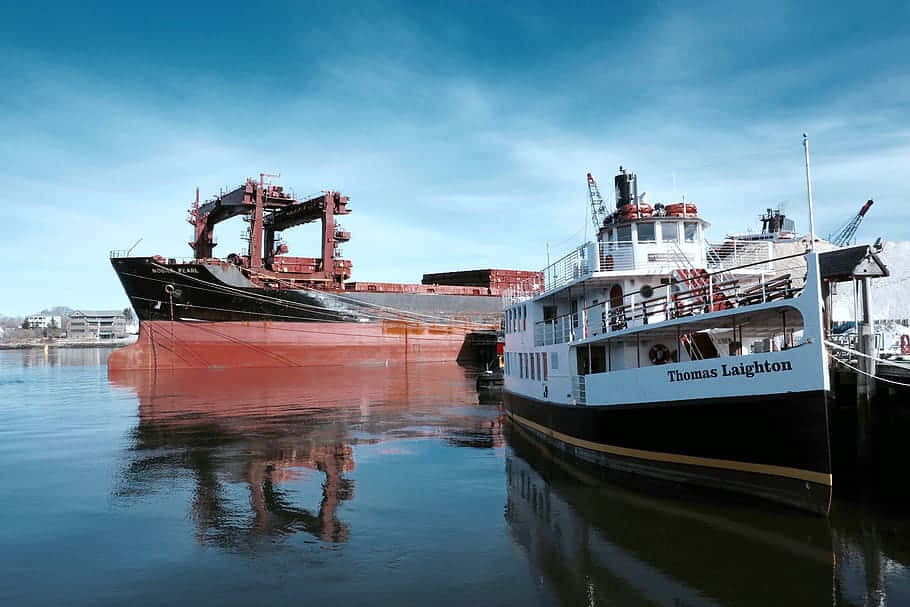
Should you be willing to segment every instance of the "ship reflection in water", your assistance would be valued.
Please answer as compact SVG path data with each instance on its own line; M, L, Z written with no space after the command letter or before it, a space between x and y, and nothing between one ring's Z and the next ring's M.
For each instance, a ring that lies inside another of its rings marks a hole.
M252 556L270 571L260 581L222 564L240 580L260 590L274 585L270 600L283 600L282 583L309 597L367 604L437 603L604 605L910 605L906 514L866 510L837 500L830 519L700 491L603 478L600 470L556 454L520 430L506 424L495 394L475 391L475 374L455 365L425 364L397 367L303 369L243 369L109 374L112 383L138 395L138 421L130 432L113 488L114 503L126 512L165 502L182 513L191 542L249 563ZM230 596L215 592L213 602ZM170 522L171 533L183 528Z
M502 446L499 416L459 416L458 408L478 404L472 377L458 365L425 364L402 367L324 367L304 369L250 369L147 371L110 371L112 384L135 391L139 399L139 423L134 432L132 459L126 466L115 494L122 500L141 498L162 490L174 479L188 473L194 483L191 516L201 543L246 550L262 539L304 533L321 542L344 543L350 539L350 526L339 518L339 506L355 497L355 480L349 476L356 468L354 447L419 438L441 438L450 445L489 448ZM450 432L414 421L432 410L439 412L443 403ZM298 504L318 487L318 504L308 508ZM385 450L394 454L394 445Z
M552 588L563 605L910 605L910 570L894 557L906 557L906 514L895 518L865 516L845 503L838 503L831 520L775 507L764 508L723 495L708 495L660 485L618 486L598 469L555 452L518 428L510 426L505 433L512 452L506 459L507 504L504 514L513 538L521 546L542 584Z

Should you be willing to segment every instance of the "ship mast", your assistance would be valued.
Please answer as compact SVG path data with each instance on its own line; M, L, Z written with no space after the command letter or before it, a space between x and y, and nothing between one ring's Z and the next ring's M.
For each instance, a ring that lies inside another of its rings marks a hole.
M809 250L813 251L816 237L815 233L813 200L811 182L809 148L808 136L807 133L803 133L803 143L805 151L805 160L806 172L807 190L809 209L810 237Z

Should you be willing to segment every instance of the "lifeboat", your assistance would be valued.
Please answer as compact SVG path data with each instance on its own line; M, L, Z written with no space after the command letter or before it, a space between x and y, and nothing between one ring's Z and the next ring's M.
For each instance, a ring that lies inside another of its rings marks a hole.
M641 217L651 217L653 212L651 205L644 203L638 204L627 204L621 207L618 211L621 218L625 220L634 219Z
M695 204L687 203L674 203L666 206L665 209L668 216L680 217L685 216L697 216L697 207Z

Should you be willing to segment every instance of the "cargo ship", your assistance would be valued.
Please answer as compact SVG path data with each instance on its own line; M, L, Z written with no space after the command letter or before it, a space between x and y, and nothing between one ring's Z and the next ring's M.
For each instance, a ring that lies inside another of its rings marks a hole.
M108 363L111 369L254 367L289 367L348 364L382 364L464 360L472 356L471 338L478 335L488 340L500 327L502 294L506 288L541 288L541 273L494 269L426 275L422 284L350 282L352 262L342 257L341 244L350 240L351 234L343 229L337 219L350 213L349 198L336 191L325 191L299 200L282 186L267 182L263 173L258 180L248 179L238 187L200 203L198 190L187 220L193 227L192 258L181 259L158 256L133 257L127 252L111 251L111 262L139 319L139 337L136 343L113 353ZM282 231L313 222L321 222L321 258L292 257L281 236ZM215 258L215 225L239 215L249 224L246 234L248 251Z
M792 246L789 254L779 255L778 239L727 240L713 245L704 236L709 225L692 202L650 206L638 195L636 175L621 169L615 178L616 208L597 222L597 240L583 244L544 270L545 289L532 293L512 292L505 297L505 361L504 402L509 419L529 434L576 457L618 471L746 494L827 515L833 487L828 409L831 387L826 341L829 337L832 283L888 274L872 247L862 246L818 252L811 237L805 246ZM593 208L603 209L594 179L588 175Z

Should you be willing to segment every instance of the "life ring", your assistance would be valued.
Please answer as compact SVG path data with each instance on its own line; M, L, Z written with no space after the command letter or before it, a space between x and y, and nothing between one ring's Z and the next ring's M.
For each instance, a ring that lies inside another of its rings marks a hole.
M653 365L660 365L668 363L670 360L670 352L668 348L662 344L656 344L649 350L649 356L650 360Z
M668 216L697 216L697 207L695 204L687 203L676 203L665 206L665 209Z
M901 354L907 355L910 354L910 335L903 334L905 335L901 335L900 342Z
M640 215L642 217L650 217L652 214L652 206L646 203L641 203L639 204L626 204L619 209L620 214L624 216L629 216L636 217Z

